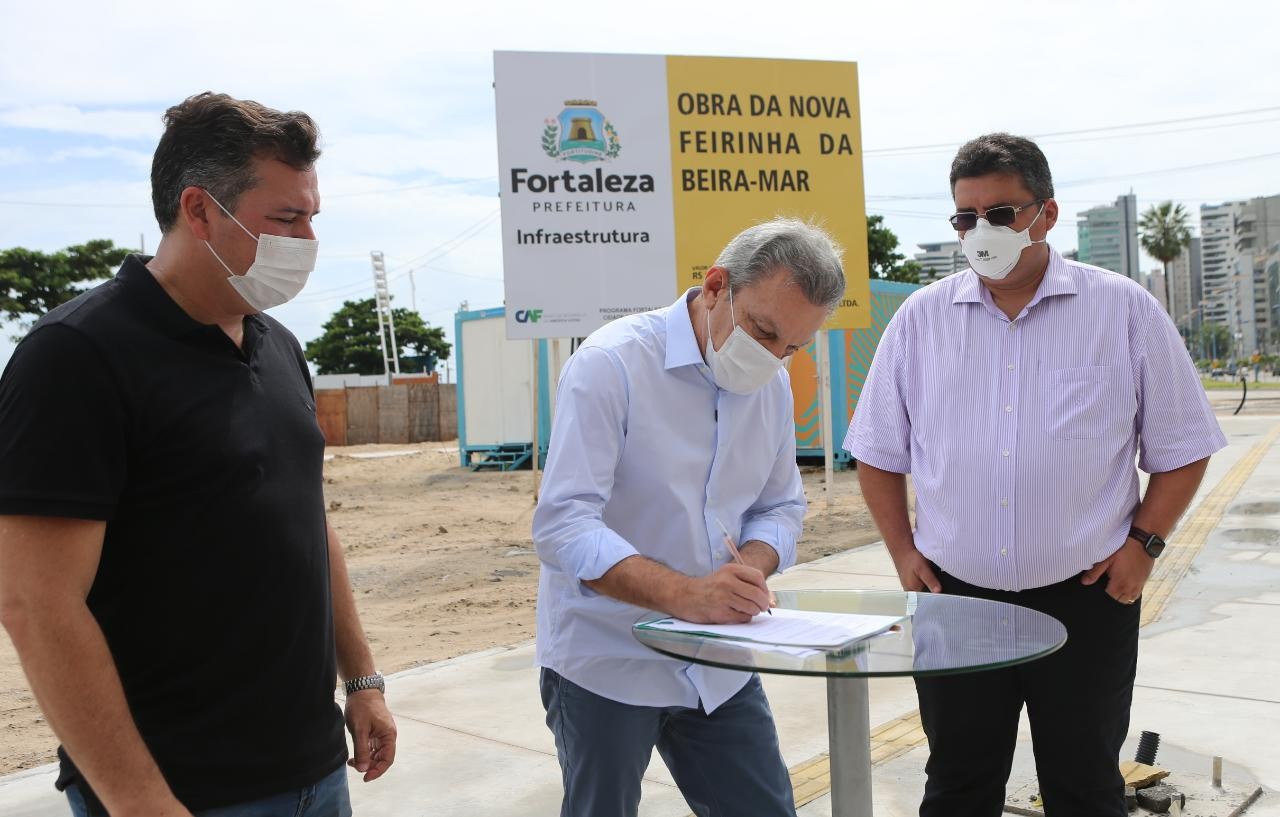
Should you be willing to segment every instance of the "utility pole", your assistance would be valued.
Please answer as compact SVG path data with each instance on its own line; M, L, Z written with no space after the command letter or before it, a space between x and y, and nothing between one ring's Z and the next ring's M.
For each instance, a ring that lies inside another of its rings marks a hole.
M392 383L393 374L398 375L400 371L394 325L384 257L382 251L372 251L371 256L375 289L375 308L379 324L379 339L384 366L384 371L388 384ZM391 348L388 355L388 344ZM390 337L388 342L388 331Z

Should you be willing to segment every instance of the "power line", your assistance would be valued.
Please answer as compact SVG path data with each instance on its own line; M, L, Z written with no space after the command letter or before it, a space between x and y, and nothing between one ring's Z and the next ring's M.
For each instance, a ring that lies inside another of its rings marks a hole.
M424 183L384 189L331 194L326 195L325 199L342 198L348 198L365 196L384 195L416 190L458 186L491 182L497 182L497 176L491 177L454 179L445 182L433 183Z
M478 221L469 226L457 235L434 248L424 253L396 266L392 271L408 268L420 263L426 264L437 259L434 257L430 257L442 249L446 253L469 240L489 226L499 217L501 212L500 208L492 211Z
M24 200L0 200L0 205L71 208L103 208L107 209L128 208L139 209L152 207L148 204L124 203L99 203L32 201Z
M1137 178L1142 178L1245 163L1280 157L1280 152L1273 152L1248 157L1244 157L1156 170L1133 172L1119 175L1072 180L1057 183L1058 186L1070 186L1109 181L1122 181Z
M460 233L423 254L396 266L387 272L403 270L400 274L389 278L389 283L400 280L407 276L412 269L423 267L443 257L471 239L476 237L494 222L501 210L494 210L476 222L463 229ZM338 299L355 293L367 287L367 282L360 281L310 293L297 299L297 303L321 303Z
M1035 134L1032 138L1038 139L1089 134L1149 127L1225 118L1255 114L1280 112L1280 106L1267 107L1165 120L1154 120L1145 122L1106 126ZM925 152L943 149L953 149L964 142L959 140L946 143L867 149L863 150L863 156L873 156L915 152ZM1236 124L1254 124L1252 123L1232 123Z
M416 184L378 190L325 194L324 200L392 194L414 190L451 187L497 181L497 177L485 177L453 180L445 182ZM0 205L71 208L132 209L148 209L153 205L138 203L108 202L97 203L24 200L6 200L0 200Z

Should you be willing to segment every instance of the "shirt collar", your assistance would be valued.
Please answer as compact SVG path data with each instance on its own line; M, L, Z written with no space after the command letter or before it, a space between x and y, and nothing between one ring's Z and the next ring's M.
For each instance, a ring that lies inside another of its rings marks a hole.
M665 368L670 369L688 365L704 364L704 360L697 341L689 312L689 304L701 291L701 287L693 287L688 290L673 304L667 309L666 322L667 334Z
M1056 250L1050 245L1048 267L1036 293L1025 309L1029 309L1047 297L1078 294L1076 283L1068 264ZM963 277L957 285L953 298L953 304L968 303L986 303L988 296L976 273L971 269L959 274Z
M215 326L202 324L191 317L173 300L146 266L153 257L139 254L128 255L115 277L141 306L145 318L152 322L169 336L178 337L194 332L212 329L221 334L221 329ZM247 333L252 326L260 336L271 328L261 315L255 314L246 316L245 327Z

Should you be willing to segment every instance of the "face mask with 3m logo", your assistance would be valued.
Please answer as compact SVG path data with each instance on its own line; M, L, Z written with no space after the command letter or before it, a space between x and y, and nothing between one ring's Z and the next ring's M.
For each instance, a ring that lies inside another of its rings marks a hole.
M1018 232L1009 227L992 226L985 217L979 217L974 228L967 231L960 240L963 251L973 270L978 274L990 280L1000 280L1006 278L1018 261L1022 251L1036 243L1046 243L1047 239L1033 241L1030 237L1030 224L1025 230ZM1038 220L1044 208L1043 203L1031 224Z

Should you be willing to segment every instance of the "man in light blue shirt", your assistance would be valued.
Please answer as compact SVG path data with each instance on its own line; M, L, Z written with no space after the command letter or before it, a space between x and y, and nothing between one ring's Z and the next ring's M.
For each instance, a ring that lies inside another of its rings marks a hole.
M747 229L732 240L696 287L665 309L624 317L594 332L567 363L562 374L543 487L532 534L542 563L537 614L537 656L548 725L555 735L565 786L561 816L607 817L637 814L642 775L656 746L691 807L697 815L795 815L792 791L765 696L756 675L693 665L653 653L631 637L632 624L649 609L696 622L746 622L771 605L765 576L792 565L806 505L795 457L793 399L783 363L819 329L845 291L839 250L823 231L799 221L779 219ZM742 564L735 563L719 531L719 519L741 544Z

